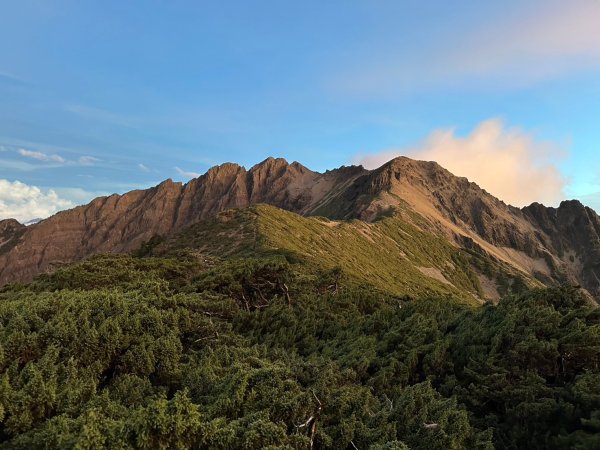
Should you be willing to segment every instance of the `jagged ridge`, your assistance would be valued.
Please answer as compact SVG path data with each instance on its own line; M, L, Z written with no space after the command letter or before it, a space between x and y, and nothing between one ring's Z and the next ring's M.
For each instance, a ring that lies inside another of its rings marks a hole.
M229 163L212 168L205 174L184 185L167 180L154 188L98 198L87 205L59 213L26 229L1 221L0 283L29 280L37 274L96 253L132 251L156 235L172 235L223 210L263 203L304 215L320 215L336 220L357 218L369 222L386 215L394 214L423 231L444 237L452 244L490 257L546 284L552 284L566 281L580 284L596 298L600 298L598 256L600 252L600 220L596 213L576 202L563 202L558 209L535 204L521 210L505 204L466 179L455 176L437 164L399 157L372 171L355 166L344 167L323 173L314 172L296 162L289 164L283 159L269 158L248 170L241 166Z

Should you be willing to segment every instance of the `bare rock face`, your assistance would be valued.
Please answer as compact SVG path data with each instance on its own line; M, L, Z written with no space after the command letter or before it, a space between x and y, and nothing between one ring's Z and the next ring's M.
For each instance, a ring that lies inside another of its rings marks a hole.
M476 237L496 247L518 249L533 257L539 257L539 237L536 229L520 209L507 205L464 177L457 177L434 162L422 162L403 158L391 162L388 171L393 171L395 182L387 189L407 199L415 209L424 213L432 208L443 217L442 223L445 228L457 227L472 237Z
M569 281L577 281L591 293L596 299L600 299L600 217L590 208L586 207L576 200L562 202L558 208L551 208L535 203L522 210L536 227L537 226L546 237L551 252L558 261L558 265Z
M269 158L249 169L230 163L214 167L185 185L168 180L153 188L98 198L87 205L61 212L28 228L13 220L0 221L0 285L16 281L26 281L38 274L97 253L133 251L155 235L170 235L225 209L265 203L304 215L320 215L335 219L358 219L370 221L393 211L411 218L420 217L419 226L431 232L443 235L458 246L481 252L547 284L565 282L580 284L596 298L600 299L600 219L595 212L575 201L565 202L558 208L549 208L536 204L520 209L505 204L465 178L457 177L434 162L416 161L401 156L372 171L357 166L343 167L323 173L314 172L296 162L289 164L283 159Z
M29 227L24 231L10 251L0 256L0 280L4 283L11 281L27 281L37 274L50 270L59 265L78 260L95 253L128 251L154 235L168 232L171 227L163 218L162 212L172 209L176 203L181 186L168 180L153 188L146 190L133 191L121 196L115 195L97 198L87 205L62 212Z
M316 204L342 180L347 181L346 172L331 171L324 174L313 172L298 163L289 164L283 159L269 158L248 170L236 164L227 163L210 169L207 173L184 185L167 180L152 189L131 191L125 194L97 198L88 204L64 211L33 225L26 227L13 220L0 221L0 285L17 281L29 281L37 274L50 271L61 265L82 259L95 253L128 252L136 249L155 235L166 235L178 231L228 208L243 207L259 203L265 203L300 213L306 212ZM363 172L359 167L354 173Z

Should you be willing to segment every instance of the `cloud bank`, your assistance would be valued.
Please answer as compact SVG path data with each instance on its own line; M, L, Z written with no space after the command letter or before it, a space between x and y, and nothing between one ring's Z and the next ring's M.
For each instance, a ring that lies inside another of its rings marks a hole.
M35 186L31 186L18 181L11 181L0 178L0 220L10 218L14 218L22 222L37 218L45 218L61 210L76 206L72 201L62 198L53 189L43 190Z
M376 168L393 158L404 154L414 159L435 161L456 175L466 177L502 200L515 206L524 206L536 201L549 205L554 205L564 198L565 179L560 173L555 163L565 152L551 143L536 140L534 136L516 128L506 128L500 120L493 119L482 122L466 137L456 136L455 131L451 129L434 131L418 148L403 150L391 150L371 155L360 155L354 158L354 162L363 165L367 168Z

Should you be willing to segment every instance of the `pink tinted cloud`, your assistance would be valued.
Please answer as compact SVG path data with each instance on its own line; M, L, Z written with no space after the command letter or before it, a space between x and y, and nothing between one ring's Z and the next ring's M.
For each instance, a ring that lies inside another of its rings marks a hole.
M458 137L452 129L434 131L418 148L403 150L390 150L370 155L358 155L353 161L368 168L376 168L393 158L402 155L407 155L415 159L435 161L456 175L466 177L494 195L508 203L517 206L524 206L536 201L550 205L554 205L564 198L564 189L567 181L558 170L556 163L566 152L554 144L537 140L534 136L516 128L506 128L498 118L481 122L467 137Z

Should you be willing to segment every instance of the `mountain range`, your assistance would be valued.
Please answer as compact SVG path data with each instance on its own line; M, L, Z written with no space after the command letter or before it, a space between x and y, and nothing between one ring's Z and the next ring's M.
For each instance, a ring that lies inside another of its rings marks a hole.
M534 203L524 208L517 208L506 204L468 180L454 175L436 163L399 157L374 170L367 170L360 166L342 167L322 173L312 171L297 162L289 163L283 159L269 158L248 170L237 164L227 163L211 168L203 175L184 184L167 180L149 189L96 198L88 204L64 211L26 227L13 219L0 221L0 285L29 281L38 275L98 253L125 253L145 251L149 254L160 254L184 247L217 256L223 252L239 252L249 245L290 253L302 258L308 258L325 267L339 266L365 282L399 295L411 295L422 290L454 294L471 302L496 301L505 293L531 287L566 283L579 286L591 301L600 301L600 217L591 209L574 200L563 202L556 208Z

